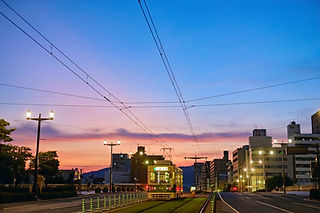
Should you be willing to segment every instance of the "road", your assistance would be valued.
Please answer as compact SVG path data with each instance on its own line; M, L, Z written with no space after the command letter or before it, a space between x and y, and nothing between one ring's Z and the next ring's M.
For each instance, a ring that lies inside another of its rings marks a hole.
M288 195L273 193L242 193L222 192L220 194L224 201L228 203L236 212L255 213L257 212L262 213L268 213L272 212L276 213L280 212L293 213L311 213L320 212L320 202L316 201L311 201L305 196L292 195Z
M96 201L97 193L92 195L82 195L77 197L69 198L63 198L47 200L32 201L26 202L20 202L4 204L0 204L0 212L3 213L9 212L20 213L39 212L44 213L42 212L55 213L68 213L81 212L81 208L82 199L85 199L85 203L86 209L89 209L90 198L94 198L93 201L93 208L96 208ZM104 203L102 202L103 196L108 196L111 194L100 194L100 209ZM113 193L112 196L119 194L117 193Z

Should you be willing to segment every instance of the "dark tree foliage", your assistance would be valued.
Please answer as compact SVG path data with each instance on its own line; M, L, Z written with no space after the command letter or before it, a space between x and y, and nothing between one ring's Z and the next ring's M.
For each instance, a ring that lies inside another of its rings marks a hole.
M8 144L0 144L0 182L4 183L15 184L19 184L23 182L27 174L26 170L25 169L25 165L26 161L32 157L31 150L30 148L22 146L21 147Z
M55 177L59 176L58 170L59 168L60 162L59 164L58 156L56 151L49 151L45 152L40 152L39 155L39 174L44 176L46 180L50 180L51 180ZM34 170L34 157L31 161L30 165ZM48 182L46 181L46 185Z
M271 178L266 180L266 187L267 191L270 191L277 188L278 186L278 188L282 187L283 183L282 176L275 176ZM286 177L285 184L286 182L286 186L290 186L293 185L293 181L288 177Z
M9 142L13 140L10 136L12 134L10 133L16 130L14 128L10 129L5 128L11 124L3 119L0 119L0 141L7 142Z

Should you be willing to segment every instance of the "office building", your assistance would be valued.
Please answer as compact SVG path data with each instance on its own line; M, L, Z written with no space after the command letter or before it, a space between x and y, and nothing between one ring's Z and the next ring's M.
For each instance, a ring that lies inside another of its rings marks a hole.
M233 151L233 156L232 154L233 160L232 158L233 172L232 170L233 177L232 177L236 182L240 189L243 185L241 181L240 183L240 180L242 177L243 172L244 168L247 168L248 166L249 154L249 145L244 145L244 146ZM241 176L241 178L240 179L240 174Z
M228 168L231 163L231 162L228 158L228 151L224 151L224 157L221 159L215 159L210 162L210 185L212 189L212 190L219 191L217 190L222 190L227 186L228 182Z
M312 126L312 134L320 134L320 110L319 110L311 116Z
M290 142L287 147L296 147L305 148L310 153L300 154L292 154L288 155L288 177L292 179L297 185L313 185L313 180L311 177L311 162L315 162L317 158L315 145L320 145L320 134L297 134L289 136L288 139Z
M254 148L259 147L259 148L264 147L272 147L272 137L266 135L266 129L254 129L253 131L253 135L249 137L249 144L250 148Z

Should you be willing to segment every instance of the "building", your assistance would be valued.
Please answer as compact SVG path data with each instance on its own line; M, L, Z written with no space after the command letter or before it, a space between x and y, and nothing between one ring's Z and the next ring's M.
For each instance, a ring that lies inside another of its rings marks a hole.
M288 138L292 137L294 135L302 133L300 131L300 124L298 124L294 121L292 121L287 127L287 134Z
M131 161L128 154L120 153L116 153L118 154L113 154L112 158L113 160L113 164L112 170L113 168L112 175L113 183L129 183L131 179L130 176L131 175L130 171Z
M143 146L138 146L137 151L136 153L132 155L131 160L131 172L130 170L131 175L130 176L131 182L136 183L147 183L147 167L148 165L152 165L158 160L164 160L164 157L161 155L147 155L145 152L145 147Z
M203 167L204 164L202 163L194 163L193 167L194 171L194 186L196 190L197 191L201 191L201 181L204 168Z
M210 184L210 161L205 161L202 166L201 171L201 176L200 185L201 191L205 192L209 192L211 191Z
M242 176L244 169L248 167L249 163L249 145L244 145L244 146L233 151L232 157L232 163L233 167L232 174L232 178L235 182L234 184L238 185L238 188L242 188L243 183L239 182L240 178L240 174Z
M290 141L287 147L294 147L307 148L308 151L313 151L314 153L288 155L288 177L292 179L296 185L313 185L313 180L311 177L311 162L315 162L317 157L316 152L316 148L312 147L315 145L320 145L320 134L301 134L289 135L288 133L288 141Z
M271 147L272 145L272 137L266 135L266 129L254 129L253 131L253 135L249 137L249 144L250 148L254 148L259 147L259 148L264 147Z
M319 110L311 116L312 126L312 134L320 134L320 110Z
M240 171L237 179L234 178L238 184L240 191L250 191L265 190L265 181L270 178L276 176L282 175L283 163L286 170L287 166L287 160L285 156L282 162L282 147L273 147L272 142L272 137L267 135L266 129L253 129L253 135L249 137L249 159L245 161L245 168L238 170Z
M217 190L222 190L227 186L228 182L228 167L231 163L228 158L228 151L224 151L224 157L221 159L215 159L210 162L210 185L212 189L212 190L219 191Z

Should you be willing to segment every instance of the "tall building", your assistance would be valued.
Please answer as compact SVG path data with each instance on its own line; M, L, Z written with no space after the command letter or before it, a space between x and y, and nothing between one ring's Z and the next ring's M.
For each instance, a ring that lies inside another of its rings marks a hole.
M233 151L233 156L232 154L233 160L232 158L233 170L232 172L233 176L233 181L236 181L236 183L242 190L243 186L242 188L243 185L241 181L240 183L240 179L243 177L242 176L244 169L248 167L249 161L248 163L249 157L249 145L244 145L244 146ZM241 178L240 177L241 175Z
M211 191L210 184L210 161L205 161L202 166L201 173L201 179L200 183L201 191L205 192L209 192Z
M286 169L287 165L287 161L286 157L282 163L282 148L280 147L272 147L272 137L266 135L266 129L254 129L253 132L253 136L249 137L249 159L246 163L246 167L241 170L240 169L239 178L235 180L237 181L238 185L241 190L250 191L265 190L265 181L272 177L277 176L282 174L282 164L283 162Z
M147 155L145 152L145 147L143 146L138 146L137 151L136 153L132 155L131 160L131 182L136 183L147 183L147 167L148 165L152 165L158 160L164 160L164 157L161 155Z
M213 190L217 191L218 190L222 190L225 188L228 183L228 168L231 163L228 158L228 151L224 151L224 157L221 159L215 159L210 162L210 185L212 189Z
M311 116L312 126L312 134L320 134L320 110L319 110Z
M197 191L200 191L201 189L201 184L202 174L204 169L203 167L203 163L194 163L193 167L194 171L194 185Z

